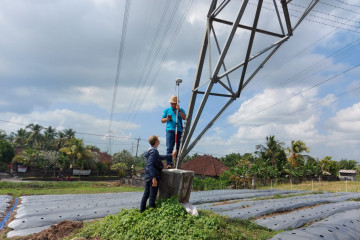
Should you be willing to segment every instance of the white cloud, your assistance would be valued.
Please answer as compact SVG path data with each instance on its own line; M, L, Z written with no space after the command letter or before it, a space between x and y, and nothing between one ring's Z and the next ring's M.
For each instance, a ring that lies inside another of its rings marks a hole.
M158 94L156 88L152 87L145 87L139 88L131 87L119 86L117 92L115 104L115 108L114 112L131 112L136 110L143 111L150 111L159 106L163 104L163 102L167 100L168 96ZM66 96L60 100L73 102L72 101L90 104L89 103L97 105L97 106L110 112L114 91L113 89L109 89L97 87L89 87L78 87L67 96ZM128 108L131 106L136 106L136 108Z
M356 137L357 140L360 141L359 135L360 129L360 103L357 103L352 106L348 108L343 109L337 112L335 117L331 118L327 123L327 125L329 128L332 135L343 135ZM346 140L350 140L352 139L348 139Z
M83 114L64 109L62 110L58 109L53 111L43 112L33 112L29 114L22 114L6 113L4 117L10 122L5 124L1 127L8 133L15 132L20 128L25 128L25 126L31 123L38 123L44 127L51 126L59 130L71 128L78 132L92 133L99 134L106 134L108 127L109 123L109 119L99 119L94 116L87 114ZM117 134L124 134L124 128L125 124L129 129L135 129L141 127L138 125L133 123L129 123L117 121L113 121L112 125L115 129L119 129L120 132L117 132ZM23 124L22 126L18 124Z
M107 6L112 7L116 5L116 1L114 0L93 0L95 4L96 5L100 6L104 5Z
M207 11L204 10L209 8L208 3L202 2L195 2L192 7L187 17L187 21L191 24L193 25L196 24L204 25L206 22L207 21L206 16Z
M281 124L285 122L291 122L295 120L303 119L311 117L314 111L309 111L297 113L295 112L309 105L313 102L316 102L320 100L316 97L317 91L315 88L304 92L303 88L273 88L271 89L266 89L261 93L257 94L252 98L243 103L235 113L228 117L228 121L235 126L242 125L257 126L275 120Z

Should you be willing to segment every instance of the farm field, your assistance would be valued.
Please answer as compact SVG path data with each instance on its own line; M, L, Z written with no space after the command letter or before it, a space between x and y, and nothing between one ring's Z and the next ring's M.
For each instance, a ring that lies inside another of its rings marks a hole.
M171 225L164 233L160 227L157 231L165 237L169 231L174 233L178 239L185 239L185 237L199 238L195 229L190 228L191 222L196 225L198 221L209 224L209 231L203 233L218 239L268 239L272 237L276 239L288 239L292 235L300 236L305 233L313 239L317 239L316 233L311 233L312 229L321 229L328 240L334 239L342 231L346 231L350 237L343 239L357 239L352 236L360 236L360 220L360 193L352 192L330 192L326 193L292 190L263 189L259 190L238 189L234 190L227 190L200 191L191 193L190 203L196 206L200 214L200 218L189 219L188 215L181 213L182 207L168 203L154 211L149 211L146 215L152 216L157 221L141 222L150 220L138 212L142 192L114 193L83 194L43 195L24 196L19 198L20 204L15 210L14 218L7 225L6 236L10 238L30 234L34 234L50 227L65 220L72 222L94 219L104 219L94 223L86 224L83 236L99 237L101 239L122 239L127 236L120 234L128 234L142 238L153 239L151 235L138 235L133 233L146 234L146 232L138 229L147 224L166 224L165 219L172 216L179 216L176 227ZM354 223L354 227L347 228L341 227L339 231L332 230L339 223L335 221ZM109 224L120 230L115 232L108 228L101 228ZM124 222L134 227L124 229ZM181 228L190 229L187 233L180 231ZM221 232L215 229L223 229Z
M336 192L360 192L360 181L320 181L322 182L314 181L308 181L298 184L289 184L291 183L283 184L275 184L272 186L268 186L260 188L261 189L269 189L274 188L284 190L289 190L310 191L315 191Z
M18 197L28 195L68 194L72 194L107 193L126 192L143 191L143 188L121 185L121 186L114 182L89 182L83 181L75 182L59 181L61 182L51 181L39 181L17 182L0 181L0 195L11 195L14 197Z

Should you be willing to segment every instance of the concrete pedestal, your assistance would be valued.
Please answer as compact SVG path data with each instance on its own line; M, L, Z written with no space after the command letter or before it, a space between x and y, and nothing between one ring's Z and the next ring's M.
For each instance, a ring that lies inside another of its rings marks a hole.
M194 174L194 172L192 171L177 169L164 169L161 174L161 179L159 184L159 188L158 197L161 198L169 198L172 196L179 196L179 202L184 203L188 203L189 201L192 185Z

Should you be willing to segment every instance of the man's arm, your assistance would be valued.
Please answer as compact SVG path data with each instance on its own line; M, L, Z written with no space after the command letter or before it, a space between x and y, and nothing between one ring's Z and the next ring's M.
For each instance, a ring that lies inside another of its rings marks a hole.
M186 119L186 115L183 111L183 108L182 110L178 104L176 107L183 121L184 120Z
M172 159L172 155L170 154L166 155L160 155L158 156L160 160L171 160Z
M171 117L167 117L165 118L161 118L161 123L166 123L167 121L171 121Z
M162 116L161 121L161 123L166 123L166 122L171 120L172 119L168 117L167 114L167 109L165 109Z
M179 113L183 121L184 120L186 119L186 114L184 113L180 110Z

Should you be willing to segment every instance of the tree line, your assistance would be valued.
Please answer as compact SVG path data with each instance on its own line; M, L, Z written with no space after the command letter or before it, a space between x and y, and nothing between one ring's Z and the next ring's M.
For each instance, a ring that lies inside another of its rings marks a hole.
M244 185L249 187L253 178L258 182L263 182L268 184L270 181L274 182L284 180L288 181L290 180L294 182L309 179L326 179L333 180L337 179L340 169L355 170L360 174L360 167L356 160L341 159L340 161L333 160L331 156L326 156L321 159L315 158L310 155L310 148L302 140L291 140L289 147L285 147L284 143L275 139L275 135L271 135L266 138L265 144L256 145L254 153L246 153L242 155L238 153L229 154L219 159L232 170L226 172L219 178L223 185ZM207 181L213 182L212 179Z
M134 158L131 153L126 150L116 153L111 156L101 152L99 148L93 145L85 145L83 140L75 137L76 131L70 128L59 131L50 126L46 128L38 124L28 124L25 128L21 128L7 135L6 132L0 129L0 171L8 171L9 165L12 163L16 165L21 164L27 166L31 172L35 169L40 170L43 176L59 171L64 174L71 174L71 169L90 169L94 171L99 175L107 174L112 171L124 175L131 170L134 165L139 164L139 159ZM23 150L15 155L15 149Z
M0 171L6 171L9 163L18 163L28 166L30 169L35 168L40 169L44 176L55 169L66 171L73 169L89 169L93 170L98 174L106 174L110 171L115 171L122 175L133 174L136 166L138 169L145 166L145 160L143 155L136 158L127 150L115 153L109 158L104 158L98 147L91 145L85 145L82 139L75 138L76 131L70 128L59 131L52 127L43 127L38 124L29 124L25 128L21 128L7 135L5 131L0 130ZM310 154L310 148L301 140L292 140L289 147L285 147L284 143L275 139L275 135L271 135L266 138L265 144L256 144L254 153L232 153L220 158L220 161L227 165L231 170L224 173L220 178L227 182L227 184L236 184L240 182L244 184L249 184L252 178L265 181L271 179L298 179L336 177L340 169L355 169L360 170L357 161L344 159L337 161L333 160L331 156L326 156L321 159L314 158ZM15 156L14 148L21 148L24 150ZM187 161L197 156L197 153L192 156L187 156L183 162Z

